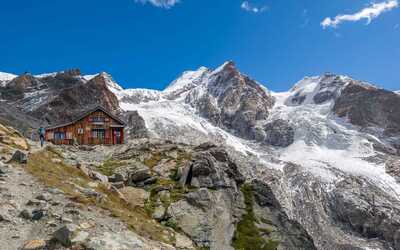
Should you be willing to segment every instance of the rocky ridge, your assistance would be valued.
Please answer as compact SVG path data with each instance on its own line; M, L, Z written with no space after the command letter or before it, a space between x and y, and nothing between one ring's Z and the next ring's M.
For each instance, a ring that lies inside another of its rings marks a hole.
M90 154L98 159L88 165L111 175L107 178L117 189L132 188L146 190L147 194L137 190L142 200L148 200L142 204L153 218L169 227L182 229L195 245L209 247L213 249L243 247L246 241L236 240L237 235L246 240L247 235L238 233L242 228L251 227L253 232L258 232L254 242L261 244L278 242L281 249L317 248L324 249L399 249L398 235L399 223L395 213L399 208L399 135L396 127L399 116L394 108L400 97L392 92L380 89L370 84L347 77L330 74L303 79L287 92L275 93L269 91L237 70L233 63L228 62L215 70L201 68L196 71L186 72L164 91L142 90L124 90L106 74L99 74L122 110L127 111L126 119L130 121L128 130L132 138L147 137L172 140L175 147L189 149L194 156L189 167L175 173L179 160L167 155L157 153L160 147L138 140L138 145L130 144L107 154ZM197 145L211 141L223 148L245 183L233 173L225 173L224 162L212 155L209 149L194 152L195 146L182 146L190 144ZM170 178L177 173L183 174L185 169L191 178L182 179L182 183L189 184L183 193L174 188L180 179ZM196 211L201 228L194 228L186 218L192 211ZM77 149L76 156L64 158L68 162L75 165L77 159L88 154ZM222 234L216 223L219 219L228 233ZM198 177L193 179L193 166L199 166ZM214 217L215 211L222 211L228 216ZM266 215L273 223L262 223ZM93 77L82 77L83 81L90 81ZM170 142L164 142L165 147L172 147ZM247 219L256 217L258 223ZM269 194L267 198L259 197L265 193ZM164 184L172 185L165 191ZM292 238L287 235L298 235Z

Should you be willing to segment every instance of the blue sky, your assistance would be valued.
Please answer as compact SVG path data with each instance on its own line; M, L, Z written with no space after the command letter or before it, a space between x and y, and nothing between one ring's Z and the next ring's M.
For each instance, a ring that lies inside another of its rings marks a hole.
M357 79L365 80L393 90L400 89L400 8L396 0L376 0L375 4L387 4L379 6L373 5L370 0L256 0L252 1L230 0L183 0L172 6L155 6L159 0L152 0L153 4L145 1L125 0L112 1L108 0L13 0L0 3L0 71L15 73L31 72L35 74L62 70L70 68L80 68L85 75L107 70L123 87L140 87L162 89L185 70L194 69L204 65L213 68L228 60L235 61L240 70L275 91L285 90L305 76L331 72L349 75ZM366 14L375 17L371 20L361 17ZM347 16L334 17L342 14L352 14ZM325 20L325 27L320 24Z

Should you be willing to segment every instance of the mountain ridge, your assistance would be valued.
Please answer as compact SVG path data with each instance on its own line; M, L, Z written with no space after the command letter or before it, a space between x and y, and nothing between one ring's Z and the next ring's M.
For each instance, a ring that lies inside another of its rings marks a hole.
M232 62L228 61L215 70L204 68L183 73L164 90L132 89L125 90L106 73L83 77L78 71L67 71L39 79L28 77L20 84L0 88L5 103L18 105L22 112L28 108L34 108L33 113L37 119L42 117L38 114L52 110L50 122L57 120L57 115L72 107L72 112L104 100L111 110L129 118L128 130L133 139L140 137L134 130L142 130L146 137L194 145L212 142L224 148L237 165L240 172L247 180L262 180L270 189L279 204L279 209L308 232L318 249L381 249L400 248L400 244L394 231L400 233L400 219L396 214L400 209L400 141L399 114L395 107L400 106L400 96L391 91L384 90L362 81L358 81L346 76L327 74L302 79L286 92L273 92L239 71ZM216 246L230 240L229 236L224 235L223 239L217 239ZM369 213L373 203L375 214ZM194 233L189 226L186 233Z

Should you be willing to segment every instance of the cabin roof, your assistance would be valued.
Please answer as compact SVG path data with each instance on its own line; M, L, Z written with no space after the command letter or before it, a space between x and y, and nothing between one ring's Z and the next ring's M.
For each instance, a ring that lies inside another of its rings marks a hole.
M89 115L97 111L101 111L105 113L120 124L120 125L125 126L125 122L105 109L104 107L100 106L96 106L96 107L83 112L74 119L69 122L62 124L51 126L46 127L46 129L53 129L68 126L73 124L79 121Z

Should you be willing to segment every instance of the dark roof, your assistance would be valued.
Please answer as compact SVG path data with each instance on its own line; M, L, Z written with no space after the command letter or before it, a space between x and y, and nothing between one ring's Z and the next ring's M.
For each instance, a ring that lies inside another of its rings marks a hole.
M46 127L46 129L53 129L63 127L74 124L75 123L80 120L94 112L99 110L105 113L113 119L117 121L119 123L124 126L125 124L125 122L121 120L121 119L114 115L110 112L105 109L104 107L100 106L95 106L97 107L93 108L81 113L81 114L71 121L66 123L53 126Z

